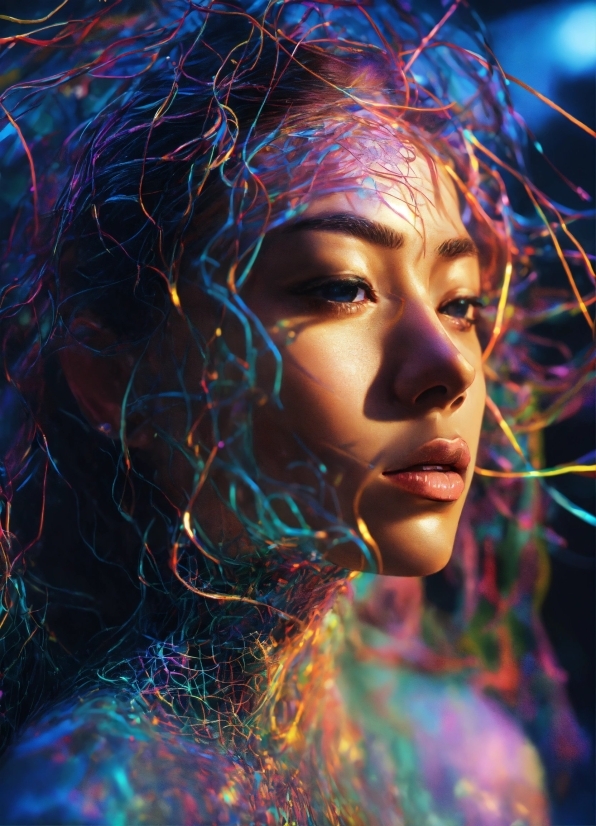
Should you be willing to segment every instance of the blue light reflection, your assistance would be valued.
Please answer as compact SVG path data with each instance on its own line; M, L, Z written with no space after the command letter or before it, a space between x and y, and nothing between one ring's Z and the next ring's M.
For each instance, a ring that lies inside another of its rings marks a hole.
M519 78L549 98L555 97L558 83L591 73L596 66L596 4L586 1L577 3L555 3L542 5L511 13L491 23L489 29L494 49L505 71ZM521 112L531 127L539 128L553 115L552 109L512 83L510 87L516 108Z

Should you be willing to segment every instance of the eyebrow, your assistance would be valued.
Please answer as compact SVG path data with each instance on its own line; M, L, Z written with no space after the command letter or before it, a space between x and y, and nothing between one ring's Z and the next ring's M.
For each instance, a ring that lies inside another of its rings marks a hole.
M472 240L466 236L446 240L439 245L436 251L439 257L450 259L463 256L474 256L479 257L479 253L478 249Z
M405 239L403 234L384 224L350 213L333 213L304 218L291 223L284 228L284 232L289 232L310 230L336 232L360 239L379 246L395 250L403 246ZM478 256L477 247L469 237L464 236L445 240L437 247L436 252L440 258L451 259L464 256Z
M350 213L334 213L308 217L294 222L286 227L285 231L295 231L312 230L336 232L361 239L376 245L391 249L398 249L404 244L404 235L385 225Z

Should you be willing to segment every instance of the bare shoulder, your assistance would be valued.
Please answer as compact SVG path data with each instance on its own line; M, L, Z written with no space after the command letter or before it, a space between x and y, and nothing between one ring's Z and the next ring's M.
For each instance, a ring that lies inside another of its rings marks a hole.
M393 754L398 774L403 773L404 763L412 767L406 783L431 795L435 810L474 824L545 826L550 822L542 764L537 751L515 719L499 705L474 688L465 680L418 673L401 668L386 668L376 663L352 670L352 687L347 689L348 701L356 714L360 713L363 728Z
M26 729L4 757L0 771L0 794L4 822L15 824L132 824L136 823L169 824L244 824L252 821L255 815L235 802L251 799L252 779L246 766L216 747L203 746L168 725L163 719L149 713L138 700L109 694L101 694L59 705Z
M441 777L438 794L445 799L452 796L467 818L474 822L490 822L490 816L497 824L514 822L530 826L545 826L549 823L548 806L545 791L543 768L537 751L520 726L502 707L468 684L448 681L429 688L419 684L415 696L410 694L410 713L416 722L414 738L427 777Z

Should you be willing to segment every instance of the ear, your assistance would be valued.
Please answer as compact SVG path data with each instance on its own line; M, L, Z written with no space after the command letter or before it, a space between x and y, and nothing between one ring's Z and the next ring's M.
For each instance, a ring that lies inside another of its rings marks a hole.
M60 351L59 358L65 377L81 411L91 426L111 438L118 438L121 424L122 401L133 369L134 361L133 355L110 352L117 341L115 334L108 330L103 329L93 320L86 319L77 324L76 338L73 336L67 346Z

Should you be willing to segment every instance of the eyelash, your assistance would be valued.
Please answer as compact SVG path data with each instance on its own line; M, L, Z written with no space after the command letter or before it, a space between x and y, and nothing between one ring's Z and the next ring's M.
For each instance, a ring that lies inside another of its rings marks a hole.
M334 279L326 279L308 284L297 291L299 295L321 301L338 314L352 314L362 311L369 301L374 303L378 302L378 295L370 283L363 278L336 278ZM478 320L475 316L468 318L469 310L484 307L484 301L479 296L459 296L446 302L439 307L439 312L449 317L463 331L471 330ZM352 300L340 301L321 295L321 291L326 290L347 290L351 289L362 290L367 300L356 301ZM463 315L447 312L448 308L454 306L461 310L466 309Z

